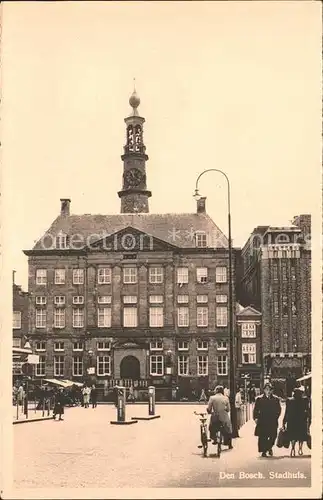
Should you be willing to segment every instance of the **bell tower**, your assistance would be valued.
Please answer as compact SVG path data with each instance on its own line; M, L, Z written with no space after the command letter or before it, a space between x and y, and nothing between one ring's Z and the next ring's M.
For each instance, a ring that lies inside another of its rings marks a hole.
M138 108L140 101L135 89L129 100L130 105L132 108L132 113L124 120L126 124L126 144L124 147L124 153L121 157L123 164L123 177L122 190L117 193L121 200L121 213L149 213L148 199L151 195L151 192L147 190L146 179L146 162L149 158L146 154L146 148L143 141L143 126L145 119L138 114Z

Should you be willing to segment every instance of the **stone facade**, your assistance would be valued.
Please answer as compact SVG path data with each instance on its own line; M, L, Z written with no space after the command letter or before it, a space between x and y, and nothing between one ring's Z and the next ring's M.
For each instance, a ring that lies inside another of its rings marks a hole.
M251 236L242 250L243 277L242 282L242 303L247 304L253 304L262 314L262 348L265 361L265 374L282 383L288 375L297 378L310 368L311 340L311 253L308 234L309 222L309 216L298 216L294 221L305 221L307 236L303 232L302 228L295 225L288 227L278 227L260 226L254 230Z
M24 340L28 337L29 327L29 296L28 292L23 291L21 286L17 285L14 282L13 287L13 347L23 347Z

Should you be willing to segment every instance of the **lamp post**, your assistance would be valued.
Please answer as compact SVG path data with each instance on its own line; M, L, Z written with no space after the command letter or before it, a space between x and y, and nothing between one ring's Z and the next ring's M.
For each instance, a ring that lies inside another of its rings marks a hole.
M212 168L205 170L197 177L195 189L194 198L198 200L200 196L198 187L200 178L205 174L209 172L216 172L221 174L226 179L227 189L228 235L229 266L229 321L230 343L230 367L230 409L232 429L233 430L232 437L239 437L238 431L236 407L235 406L235 395L236 391L235 384L235 345L234 322L233 290L232 277L232 249L231 226L231 208L230 185L229 179L225 172L221 170Z
M173 372L173 361L172 356L173 354L171 349L168 349L166 352L166 364L165 362L166 368L166 374L169 378L170 392L170 402L172 399L172 394Z

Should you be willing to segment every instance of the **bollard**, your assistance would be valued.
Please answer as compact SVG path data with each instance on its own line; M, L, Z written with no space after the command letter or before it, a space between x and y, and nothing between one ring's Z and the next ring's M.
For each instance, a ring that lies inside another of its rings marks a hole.
M133 419L140 420L150 420L158 418L160 418L160 415L155 415L155 387L153 386L149 386L148 389L148 415L150 416L144 417L132 417Z
M48 399L47 404L47 416L51 415L50 414L50 399Z
M43 399L42 406L42 417L46 416L45 415L45 399Z
M19 420L19 404L18 397L16 402L17 412L17 420Z
M126 417L126 388L124 387L118 387L117 390L117 421L110 421L111 424L127 425L137 423L137 419L128 420L127 422Z

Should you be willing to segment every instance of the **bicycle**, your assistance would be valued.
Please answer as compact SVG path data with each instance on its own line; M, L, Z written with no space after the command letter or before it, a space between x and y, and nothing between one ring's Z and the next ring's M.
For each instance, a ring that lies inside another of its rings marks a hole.
M198 448L203 448L203 453L204 457L207 457L208 442L211 441L208 437L207 430L207 426L206 421L207 423L207 419L206 417L207 413L198 413L194 410L194 414L200 417L200 429L201 445L198 446Z

